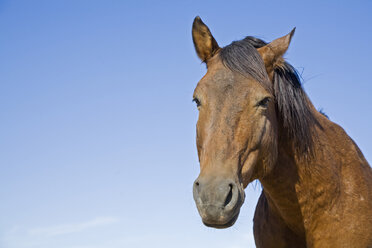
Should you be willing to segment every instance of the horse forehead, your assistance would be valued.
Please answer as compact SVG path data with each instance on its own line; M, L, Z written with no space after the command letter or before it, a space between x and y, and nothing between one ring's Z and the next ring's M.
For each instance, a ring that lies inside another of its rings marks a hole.
M256 95L267 95L267 92L258 82L251 78L248 78L236 72L233 72L228 69L222 70L215 70L207 73L199 83L197 87L207 94L206 95L211 97L215 96L227 98L232 97L237 101L240 99L244 99L248 97L254 97L254 99Z
M201 91L203 95L211 96L226 97L233 97L239 99L244 96L245 98L248 95L255 94L255 92L260 92L262 87L252 78L244 76L237 72L233 71L226 67L218 56L214 58L208 64L208 68L207 72L204 76L199 82L195 90L195 92Z
M195 90L196 91L200 90L209 96L230 93L239 86L240 83L239 80L233 72L228 69L224 67L213 67L208 69L206 75L200 80Z

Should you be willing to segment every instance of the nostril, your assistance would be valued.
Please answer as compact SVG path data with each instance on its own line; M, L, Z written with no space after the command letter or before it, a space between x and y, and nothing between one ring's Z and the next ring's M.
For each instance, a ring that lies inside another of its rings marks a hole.
M198 205L202 204L202 200L200 194L200 189L199 185L200 185L199 181L195 181L193 185L193 196L196 203Z
M230 183L229 186L229 192L225 200L224 207L225 207L231 202L232 198L232 194L233 184Z

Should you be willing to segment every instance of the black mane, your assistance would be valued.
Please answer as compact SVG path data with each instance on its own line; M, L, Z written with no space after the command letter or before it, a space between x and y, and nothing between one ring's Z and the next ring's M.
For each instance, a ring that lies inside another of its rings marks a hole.
M313 142L311 129L316 120L311 111L310 106L310 102L302 87L299 76L295 68L285 61L281 66L274 69L273 83L270 82L262 59L256 49L268 44L260 39L249 36L244 39L239 41L235 41L229 45L221 49L220 56L224 65L231 70L236 71L245 76L252 77L273 94L275 98L279 122L282 124L285 136L292 141L296 151L302 154L307 154L312 151Z

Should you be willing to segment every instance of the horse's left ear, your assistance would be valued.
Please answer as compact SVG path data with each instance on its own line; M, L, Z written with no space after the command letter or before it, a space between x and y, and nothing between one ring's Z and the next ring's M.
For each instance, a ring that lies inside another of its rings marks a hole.
M194 20L192 30L192 37L196 52L198 56L203 62L207 62L211 57L213 57L220 48L219 48L218 44L212 35L209 29L203 22L199 16L197 16Z
M287 50L295 31L295 27L290 33L282 37L277 39L266 45L262 47L257 49L263 60L267 71L270 77L276 66L280 66L284 61L283 61L282 57Z

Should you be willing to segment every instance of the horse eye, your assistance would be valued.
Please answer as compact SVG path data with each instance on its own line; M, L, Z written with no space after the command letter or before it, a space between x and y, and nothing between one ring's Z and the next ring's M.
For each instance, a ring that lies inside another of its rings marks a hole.
M194 98L193 101L194 102L196 103L197 107L200 107L201 105L201 103L199 99L198 98Z
M264 99L260 100L257 104L257 106L266 107L267 107L267 103L271 100L270 99L269 97L265 97Z

